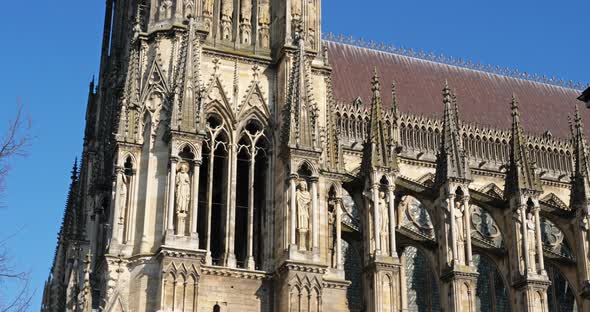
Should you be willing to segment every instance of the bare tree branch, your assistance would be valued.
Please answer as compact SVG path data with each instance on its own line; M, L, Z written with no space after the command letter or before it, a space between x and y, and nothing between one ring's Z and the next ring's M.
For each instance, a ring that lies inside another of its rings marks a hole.
M14 311L19 312L28 310L31 304L33 293L30 286L30 273L13 267L13 262L9 259L6 244L14 235L0 240L0 312L10 312ZM9 121L6 131L0 138L0 196L4 191L6 177L10 169L8 161L14 157L21 157L26 156L26 150L32 140L31 131L31 118L19 99L17 102L17 110L14 119ZM5 298L1 292L6 289L17 290L13 298Z
M0 139L0 195L4 190L6 177L10 169L8 160L13 157L21 157L26 156L26 150L33 138L31 134L31 121L30 116L26 110L20 99L17 99L17 110L16 115L13 120L9 120L6 132Z

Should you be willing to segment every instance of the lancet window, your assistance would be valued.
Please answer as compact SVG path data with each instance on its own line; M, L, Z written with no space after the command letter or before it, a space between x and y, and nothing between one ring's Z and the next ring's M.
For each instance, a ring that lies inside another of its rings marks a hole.
M577 312L578 310L575 298L576 294L568 281L555 265L547 262L546 267L547 273L551 282L547 292L549 309L549 312L557 312L568 311Z
M431 264L425 253L419 249L413 246L407 246L404 250L401 256L402 268L402 276L405 276L405 284L406 291L404 300L407 304L407 311L417 312L428 311L440 311L440 293L438 283Z
M222 257L224 252L226 232L228 229L229 190L230 184L226 182L231 180L229 167L230 151L231 150L229 133L223 120L217 114L212 114L207 119L207 124L208 136L202 147L202 163L199 187L199 215L204 217L199 218L199 223L200 247L210 252L213 264L221 264Z
M236 206L236 219L235 224L236 228L235 251L238 266L251 269L260 268L264 259L264 234L266 230L265 220L268 171L268 150L269 144L262 127L257 121L251 120L246 125L242 131L237 147Z
M476 285L476 310L479 311L502 312L507 312L511 311L510 304L509 292L498 268L486 255L474 254L473 257L473 262L479 274Z

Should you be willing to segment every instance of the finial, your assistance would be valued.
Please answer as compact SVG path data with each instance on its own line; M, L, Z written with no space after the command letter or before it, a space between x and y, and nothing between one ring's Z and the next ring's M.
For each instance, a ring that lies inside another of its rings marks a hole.
M445 79L445 84L443 90L443 100L445 105L448 104L450 105L452 102L452 96L450 88L448 82L449 81Z
M582 126L581 117L578 106L579 105L575 104L575 113L574 117L575 127L577 128L581 128Z
M76 156L74 163L71 173L71 177L72 181L76 180L78 176L78 163L77 158Z
M513 110L517 110L518 108L518 99L515 93L512 93L511 102L511 109Z
M374 74L371 81L372 86L372 90L374 91L378 91L380 89L380 85L379 78L377 71L377 67L374 67Z

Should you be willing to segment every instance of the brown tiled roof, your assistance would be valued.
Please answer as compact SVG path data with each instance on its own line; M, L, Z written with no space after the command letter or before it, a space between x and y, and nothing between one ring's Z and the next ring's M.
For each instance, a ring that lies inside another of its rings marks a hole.
M329 41L324 41L329 53L330 63L333 68L334 93L338 101L350 102L360 96L363 103L370 103L371 95L370 82L375 66L380 76L382 88L390 87L392 80L396 82L399 107L401 112L437 117L441 117L443 112L442 91L446 79L456 94L459 105L461 119L465 121L502 129L509 129L511 124L510 103L512 93L516 94L519 100L522 122L525 132L536 134L542 134L549 130L553 136L561 138L570 138L568 118L574 111L574 104L583 105L577 99L581 91L543 83L504 76L446 64ZM590 109L581 109L587 134L590 135ZM391 103L391 90L381 89L385 104Z

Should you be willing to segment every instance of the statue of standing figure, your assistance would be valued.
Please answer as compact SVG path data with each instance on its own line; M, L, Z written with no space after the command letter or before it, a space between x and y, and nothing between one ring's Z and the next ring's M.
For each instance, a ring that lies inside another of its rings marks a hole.
M527 216L527 220L525 220L525 224L527 233L527 251L529 254L529 270L536 271L536 228L534 218L532 213L528 211Z
M336 213L337 205L336 200L330 198L328 209L328 234L329 240L328 238L329 246L328 244L330 259L330 267L335 269L337 265L336 256Z
M188 165L185 163L181 163L180 167L176 176L176 192L175 196L176 202L176 213L187 213L190 201L190 193L191 189L189 171Z
M463 218L464 214L464 206L459 202L455 202L455 208L453 214L455 221L457 252L458 253L457 258L460 264L465 264L465 230Z
M160 7L160 20L166 19L170 19L172 16L172 7L173 3L172 0L163 0Z
M121 184L119 188L119 224L124 224L128 202L128 192L129 178L125 173L121 174Z
M386 199L384 191L380 191L379 194L379 201L378 201L380 217L380 243L382 252L386 253L387 255L388 247L389 223L388 203Z
M294 20L298 20L301 18L302 14L301 9L302 11L301 4L301 0L291 0L291 13L292 17Z
M307 249L308 234L309 228L310 214L311 196L306 181L300 181L297 187L296 199L296 203L298 218L298 229L300 237L299 244L299 248L303 250Z

